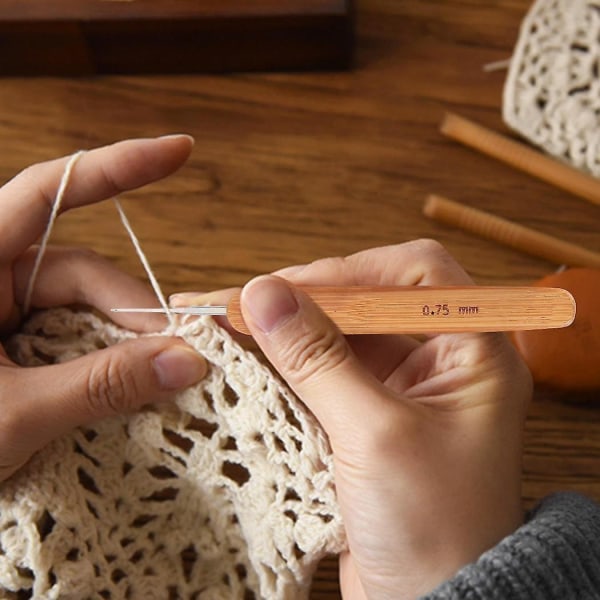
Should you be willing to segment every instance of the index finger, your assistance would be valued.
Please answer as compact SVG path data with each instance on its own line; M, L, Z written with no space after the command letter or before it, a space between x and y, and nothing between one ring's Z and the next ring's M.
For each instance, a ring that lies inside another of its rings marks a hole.
M290 281L296 285L327 285L346 286L365 285L388 286L405 286L422 285L431 286L474 285L473 280L445 249L440 243L429 239L421 239L399 244L366 250L344 257L329 258L318 260L305 266L286 268L273 273Z
M329 258L318 260L305 266L290 267L274 273L297 285L324 285L347 286L363 285L384 286L402 286L425 285L433 286L456 285L473 285L473 280L439 243L433 240L422 239L401 244L365 250L346 257ZM356 336L348 339L352 349L367 368L381 381L386 381L411 352L420 345L413 337L398 335L377 336L376 342L364 336Z
M186 134L156 138L128 140L89 151L80 158L74 168L64 195L60 213L75 207L94 203L163 178L178 169L190 155L194 140ZM46 227L60 182L69 156L28 167L3 186L0 191L0 256L2 261L11 261L28 248L42 233Z

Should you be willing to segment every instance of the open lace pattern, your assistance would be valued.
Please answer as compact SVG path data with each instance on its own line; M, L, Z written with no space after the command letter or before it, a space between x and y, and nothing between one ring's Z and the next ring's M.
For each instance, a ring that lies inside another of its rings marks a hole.
M282 599L307 597L315 566L326 553L339 553L345 542L333 486L332 459L326 437L315 420L289 390L262 362L239 346L209 318L182 317L164 333L182 336L209 360L210 370L205 381L179 395L175 403L151 407L131 416L110 418L54 441L0 487L0 587L5 597L139 599ZM7 344L12 358L22 365L32 366L64 361L138 335L107 322L90 313L61 308L35 314Z
M596 176L600 176L600 2L591 0L536 0L522 24L519 37L511 62L504 90L503 115L507 124L552 155Z

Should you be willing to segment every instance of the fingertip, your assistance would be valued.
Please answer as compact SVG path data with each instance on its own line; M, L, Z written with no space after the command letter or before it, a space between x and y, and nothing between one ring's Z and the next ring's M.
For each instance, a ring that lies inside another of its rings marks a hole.
M164 152L166 157L169 157L168 163L172 161L169 168L173 171L177 169L187 161L195 144L195 140L191 135L182 133L175 133L161 136L154 138L154 142L158 142L161 152Z
M169 306L173 308L177 308L191 306L196 306L201 304L207 294L200 292L179 292L173 294L169 296L168 300Z
M311 297L282 278L270 275L259 277L249 282L242 291L241 304L244 321L267 359L319 420L333 440L345 427L364 422L364 418L374 405L388 403L388 398L380 383L358 363L345 338L335 324Z
M117 184L117 191L132 189L162 179L178 170L189 158L194 144L192 137L186 134L174 134L160 137L124 140L115 144L114 154L106 155L106 168L114 173L114 178ZM107 148L100 148L98 152L105 152Z
M169 306L174 307L203 306L215 306L226 305L234 296L240 292L240 287L234 287L208 292L181 292L172 294L169 298Z
M173 139L186 138L193 144L195 141L194 137L190 134L179 132L174 133L166 134L159 136L159 139Z
M183 143L187 145L191 149L195 144L195 139L192 135L184 133L173 133L160 136L156 139L164 141L173 141L179 143Z
M299 311L299 304L293 290L285 280L279 277L268 275L264 275L251 280L243 289L241 295L241 303L244 316L249 321L264 334L271 334Z
M152 366L160 386L164 391L176 391L190 386L200 381L206 376L208 369L207 363L203 356L198 353L190 345L183 343L177 343L156 354L152 360Z

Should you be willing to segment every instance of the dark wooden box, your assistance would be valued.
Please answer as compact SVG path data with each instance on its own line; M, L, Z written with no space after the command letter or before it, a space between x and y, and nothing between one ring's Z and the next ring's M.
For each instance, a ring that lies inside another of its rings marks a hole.
M333 69L342 69L351 66L354 34L352 0L0 0L0 75L72 75L132 73L174 73Z

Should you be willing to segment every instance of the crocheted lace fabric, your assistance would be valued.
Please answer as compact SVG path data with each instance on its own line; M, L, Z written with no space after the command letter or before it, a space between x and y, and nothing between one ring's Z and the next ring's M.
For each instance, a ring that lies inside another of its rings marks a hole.
M536 0L522 24L520 34L511 62L504 90L503 115L507 124L552 155L596 176L600 176L600 2L590 0Z
M150 407L132 416L110 418L58 440L37 454L25 467L0 487L0 596L4 598L207 599L306 598L315 567L325 553L338 553L344 546L343 529L335 498L330 451L325 436L314 419L278 378L252 354L244 350L208 318L184 318L166 332L182 336L209 360L211 366L206 381L180 394L175 403ZM8 344L11 356L21 364L31 366L64 361L137 335L86 312L57 309L36 314Z

